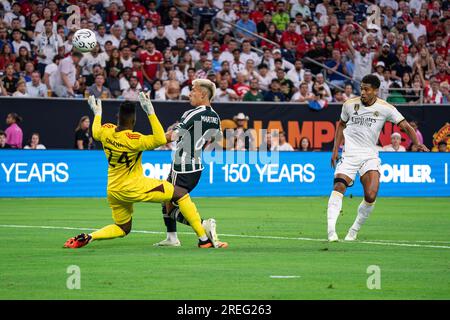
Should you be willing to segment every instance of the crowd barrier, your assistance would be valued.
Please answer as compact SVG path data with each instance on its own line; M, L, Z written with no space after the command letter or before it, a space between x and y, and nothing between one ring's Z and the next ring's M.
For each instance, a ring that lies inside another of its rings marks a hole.
M333 104L320 111L311 110L305 104L287 103L253 103L240 102L236 103L214 103L213 106L221 118L223 128L234 128L233 116L241 112L245 113L249 118L248 127L256 129L276 129L286 132L288 141L294 148L298 148L301 137L308 137L312 143L312 148L324 151L331 150L337 122L340 116L341 105ZM4 121L8 112L15 112L22 116L24 120L21 126L24 131L24 143L34 131L40 133L41 141L48 149L74 149L75 129L80 118L85 115L93 116L85 100L67 99L0 98L0 121ZM397 109L409 120L417 120L426 145L430 148L436 145L439 140L450 134L450 126L445 127L446 123L450 121L450 105L425 105L421 106L401 105ZM191 108L188 102L171 102L155 101L154 105L159 118L165 128L177 121L185 111ZM120 101L116 100L103 101L103 122L109 122L116 123L116 115ZM391 133L401 129L387 122L380 137L381 145L389 144ZM148 120L140 109L137 118L136 131L146 133L150 132ZM404 145L408 143L406 134L401 133L404 140ZM6 125L0 123L0 129L5 129ZM97 145L98 150L102 147Z
M333 170L330 165L331 152L218 152L213 154L205 152L205 169L199 184L192 196L205 197L286 196L328 196L332 188L333 180ZM106 197L107 162L103 151L49 151L6 150L0 152L0 197ZM450 162L450 153L381 153L382 167L380 196L403 196L448 197L450 194L448 166ZM165 179L170 171L171 151L150 151L144 153L142 161L145 175L154 178ZM361 184L357 180L354 186L348 189L347 194L362 196Z

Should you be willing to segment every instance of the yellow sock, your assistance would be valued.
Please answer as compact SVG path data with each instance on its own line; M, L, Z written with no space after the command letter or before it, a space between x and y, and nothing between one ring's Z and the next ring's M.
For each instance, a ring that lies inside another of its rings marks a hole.
M184 217L196 233L199 238L207 235L202 225L200 216L195 205L190 198L189 194L184 195L178 202L179 208Z
M101 229L91 233L92 239L94 240L111 239L119 237L122 237L126 235L124 231L118 226L114 224L113 224L106 226Z

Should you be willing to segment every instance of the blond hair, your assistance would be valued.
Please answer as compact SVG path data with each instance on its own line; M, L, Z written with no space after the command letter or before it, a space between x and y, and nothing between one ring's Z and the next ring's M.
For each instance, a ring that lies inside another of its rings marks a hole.
M196 79L192 81L192 86L197 85L207 90L208 92L208 97L210 102L213 100L216 94L216 84L208 79Z

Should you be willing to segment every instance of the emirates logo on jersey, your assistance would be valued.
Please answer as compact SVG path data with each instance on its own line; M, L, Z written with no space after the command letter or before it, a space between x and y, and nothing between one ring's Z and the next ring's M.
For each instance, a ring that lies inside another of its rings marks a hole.
M362 126L371 127L372 125L373 124L377 122L377 120L373 118L367 117L362 117L360 116L356 117L355 116L350 118L353 124Z

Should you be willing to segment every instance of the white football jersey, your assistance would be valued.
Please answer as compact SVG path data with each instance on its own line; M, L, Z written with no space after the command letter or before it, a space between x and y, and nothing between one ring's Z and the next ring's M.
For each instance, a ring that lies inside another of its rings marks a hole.
M346 123L346 127L343 132L345 140L344 145L344 154L347 156L378 156L377 142L381 131L386 121L396 124L400 123L404 118L396 108L392 105L383 100L378 98L374 104L368 107L362 103L360 97L356 97L348 100L343 104L341 115L341 120Z

